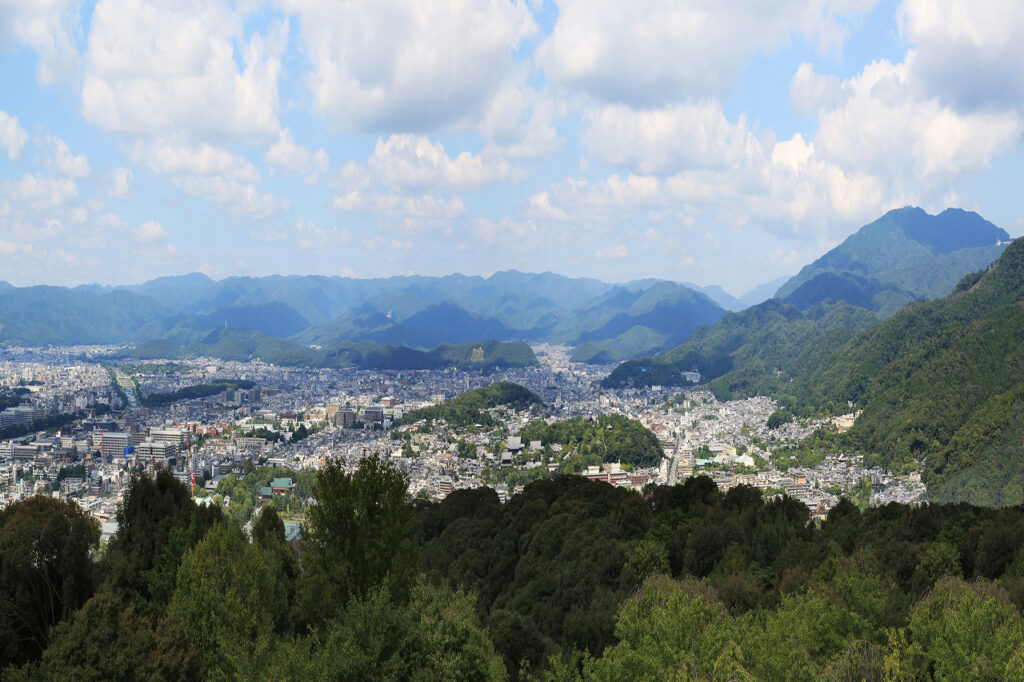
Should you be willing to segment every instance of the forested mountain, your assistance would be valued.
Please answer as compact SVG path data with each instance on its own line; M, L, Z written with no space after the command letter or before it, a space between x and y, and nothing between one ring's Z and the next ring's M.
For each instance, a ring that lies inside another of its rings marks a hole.
M844 301L876 311L884 317L893 314L908 302L918 299L932 299L946 295L965 274L987 266L998 257L1010 237L1007 233L975 213L951 208L933 216L915 206L890 211L874 222L864 226L838 246L804 268L777 291L775 297L803 308L824 301Z
M1015 240L989 269L965 277L952 294L943 299L909 306L897 315L811 363L807 363L796 379L802 399L811 404L853 402L864 410L848 435L848 440L882 463L898 465L924 461L931 497L940 500L965 500L987 504L1024 504L1024 345L1020 331L1024 329L1024 239Z
M457 368L487 370L499 367L525 367L539 364L532 349L524 342L501 342L493 340L479 343L441 344L429 351L367 341L358 343L344 342L329 348L308 347L290 340L276 338L254 331L232 327L215 329L202 339L182 346L168 339L151 340L121 352L116 357L144 360L214 357L225 360L244 361L258 359L273 365L330 368L388 369L392 370Z
M216 328L235 327L306 345L330 346L368 341L428 350L442 343L478 342L483 339L601 345L594 352L606 351L614 361L675 346L699 326L715 321L724 311L704 295L676 283L653 280L618 286L590 279L574 279L549 273L527 274L507 270L487 278L462 276L361 279L317 276L236 277L215 281L199 274L160 278L140 285L114 288L92 285L73 288L39 287L0 289L0 344L36 345L89 343L114 344L166 339L183 346L202 341Z
M274 505L263 508L248 534L217 505L198 506L168 470L134 479L117 514L117 532L100 553L98 524L74 503L36 496L0 509L0 601L9 617L0 620L0 672L5 680L70 679L614 680L635 679L877 680L882 679L1018 680L1024 675L1024 506L997 510L958 505L889 506L861 511L844 499L819 526L802 503L786 497L766 501L759 490L741 485L723 494L704 476L674 487L650 487L642 494L569 475L530 484L503 505L492 489L457 490L439 504L409 499L409 479L389 462L367 456L353 473L333 462L302 483L316 503L308 505L300 541L290 544ZM248 474L265 484L277 469L254 468Z
M697 330L686 342L657 356L661 365L644 360L627 364L608 377L608 387L653 381L646 368L659 368L662 379L670 374L664 362L684 371L696 369L721 398L770 393L783 396L796 390L788 384L800 369L828 356L854 334L893 314L910 301L946 295L964 275L988 266L1006 247L1007 233L974 213L951 208L934 217L920 209L910 207L895 210L867 225L784 284L773 299L738 312L726 314L716 324Z
M622 364L604 381L607 387L681 384L680 371L698 370L721 400L763 394L777 395L793 373L812 357L822 354L842 344L856 332L876 324L878 319L868 310L846 304L818 304L805 311L773 299L738 313L727 313L716 324L698 329L685 343L659 355L656 359L637 359Z

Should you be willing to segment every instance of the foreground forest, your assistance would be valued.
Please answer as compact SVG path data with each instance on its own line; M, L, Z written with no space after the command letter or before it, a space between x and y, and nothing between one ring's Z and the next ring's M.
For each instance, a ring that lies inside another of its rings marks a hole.
M100 548L98 526L74 505L38 496L0 510L0 669L4 680L255 679L488 679L813 680L1024 679L1024 508L985 509L963 505L889 506L861 511L844 500L817 526L802 504L786 497L765 501L758 490L741 486L722 494L708 478L697 477L677 487L650 487L642 494L571 476L533 483L503 506L491 489L457 491L438 504L409 499L406 477L384 461L370 457L352 474L331 466L318 474L301 541L286 543L283 525L272 507L264 508L247 533L214 506L196 507L184 487L165 472L135 480L120 509L118 534Z

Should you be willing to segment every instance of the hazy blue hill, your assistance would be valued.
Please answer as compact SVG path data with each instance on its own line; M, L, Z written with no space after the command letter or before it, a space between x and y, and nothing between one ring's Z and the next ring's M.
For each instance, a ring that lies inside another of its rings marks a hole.
M668 345L668 336L657 332L648 327L636 325L614 338L596 341L588 341L576 347L571 355L571 360L575 362L586 362L592 364L605 364L613 362L621 362L637 356L648 355L663 349Z
M151 298L124 291L113 291L99 294L49 286L20 287L0 292L0 343L27 345L109 344L127 342L141 325L165 316L168 312L159 302Z
M117 288L152 297L171 309L178 310L189 301L204 295L215 285L214 281L202 273L192 273L184 275L160 277L139 285L119 287Z
M687 282L683 282L684 285L707 296L718 305L726 310L736 311L743 307L738 298L730 294L718 285L711 285L703 286Z
M778 289L793 277L787 275L772 280L763 284L757 286L745 293L738 298L738 306L737 311L756 305L776 296Z
M488 338L503 340L514 338L518 335L496 320L483 318L473 315L456 304L449 302L444 302L424 309L397 324L365 334L363 338L385 344L393 344L424 348L431 348L445 342L460 343L475 339Z
M889 212L877 220L863 227L838 246L804 268L793 278L779 289L776 296L785 299L799 287L821 273L847 273L902 288L917 298L934 298L948 294L964 274L985 267L998 257L1004 247L995 244L1009 240L1009 235L977 214L957 209L948 209L935 217L916 207L907 207Z
M310 326L309 322L286 304L279 302L220 309L208 314L183 316L175 315L143 326L136 334L136 338L146 339L157 337L167 337L182 345L203 337L216 327L229 326L261 332L270 336L285 338L298 334Z

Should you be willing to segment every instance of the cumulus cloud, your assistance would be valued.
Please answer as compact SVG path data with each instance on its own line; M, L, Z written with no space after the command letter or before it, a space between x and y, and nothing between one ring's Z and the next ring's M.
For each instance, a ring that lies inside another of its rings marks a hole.
M70 79L78 69L79 57L73 40L79 20L78 13L78 3L73 0L8 0L0 5L0 48L11 50L23 45L35 51L39 59L36 68L37 81L44 86Z
M105 186L106 193L110 198L119 199L127 198L131 192L133 184L133 174L131 169L126 167L123 167L112 170L107 176Z
M45 143L50 149L49 165L63 175L74 178L83 178L90 174L89 162L84 154L74 155L64 141L51 134L46 137Z
M917 181L927 188L935 188L968 173L987 167L994 155L1018 144L1024 125L1017 111L978 111L960 113L914 86L915 54L911 52L904 63L896 64L883 60L868 65L861 74L844 82L842 87L849 93L842 105L819 112L819 129L815 137L815 148L821 157L849 171L871 173L904 187Z
M453 158L449 156L440 142L433 142L425 136L398 134L378 139L373 153L364 164L350 162L342 169L340 177L343 184L364 186L382 184L401 192L419 192L427 190L446 190L450 191L477 190L494 184L521 179L523 173L514 169L503 159L492 154L474 155L465 151Z
M166 238L167 234L165 229L157 222L153 221L147 221L140 226L135 232L136 239L141 242L152 242Z
M1024 105L1024 71L1019 67L1024 61L1024 45L1020 39L1024 29L1024 5L1014 0L903 0L898 11L901 33L915 48L913 77L922 88L939 99L942 104L961 111L1021 109Z
M654 109L638 110L622 105L605 106L584 115L581 141L587 153L607 163L627 167L639 173L660 174L675 172L684 168L718 168L738 163L759 145L742 115L735 124L728 121L717 101L711 100L705 102L675 105Z
M28 134L20 125L17 118L3 111L0 111L0 146L6 153L10 161L20 161L21 153L28 140Z
M431 131L450 126L473 124L485 110L504 78L514 70L513 52L538 29L528 5L522 0L488 0L468 3L453 0L425 3L410 3L397 0L357 0L340 4L323 0L291 0L287 6L298 15L302 42L312 66L309 84L315 108L345 129L363 132L394 131L412 132Z
M295 175L304 175L309 182L313 182L328 170L329 158L325 151L321 149L314 153L295 143L289 130L284 128L280 133L277 141L266 151L265 160L268 166L283 172Z
M247 140L267 140L278 133L278 79L281 68L280 55L287 43L287 22L273 28L267 35L245 32L243 15L223 2L190 0L185 3L142 0L100 0L95 7L91 22L81 95L84 119L101 128L122 133L158 135L182 133L200 137L210 135Z
M558 2L558 19L553 31L537 49L537 61L551 79L565 87L584 92L605 101L647 108L699 98L724 96L735 83L746 61L758 51L774 49L794 34L803 34L825 49L841 45L847 32L841 22L842 15L860 13L866 3L830 4L823 1L783 0L768 3L757 0L703 0L683 3L660 0L562 0Z
M300 248L322 252L329 251L333 248L349 244L352 240L352 234L348 229L334 227L328 228L322 228L311 222L303 219L298 219L293 226L294 236Z
M4 181L0 186L3 190L3 194L13 200L34 209L56 209L64 206L77 197L77 184L70 178L57 178L38 173L25 173L19 181Z
M144 163L155 172L165 174L186 174L194 176L221 176L231 180L247 183L258 183L261 179L260 173L250 162L226 149L205 143L199 144L191 144L180 138L169 137L156 139L148 142L138 142L131 148L131 157L135 163Z
M200 197L219 206L230 213L255 217L267 217L280 208L278 203L271 192L261 193L255 185L237 181L221 176L204 177L196 176L173 177L171 182L189 195Z
M418 233L428 229L448 224L450 220L462 216L466 211L465 205L458 197L446 198L429 195L412 196L384 195L377 194L365 195L355 190L334 198L332 205L335 209L348 212L370 213L385 219L389 224L407 233Z
M823 108L833 108L841 104L843 97L843 89L839 77L815 74L813 64L805 62L800 65L790 84L790 103L799 114L809 114L814 113Z
M594 252L595 259L602 260L619 260L629 258L629 251L627 245L619 244L609 245Z

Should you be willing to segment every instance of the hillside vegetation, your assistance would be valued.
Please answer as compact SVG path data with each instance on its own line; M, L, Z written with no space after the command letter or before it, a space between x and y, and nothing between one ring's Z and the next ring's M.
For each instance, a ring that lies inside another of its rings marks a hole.
M501 381L482 387L466 391L455 398L438 405L429 406L408 412L399 420L398 425L413 424L421 420L430 422L442 420L452 426L493 426L497 423L487 410L497 407L507 407L518 410L526 409L534 405L544 404L538 396L520 385L505 381Z
M571 476L532 483L503 505L491 489L457 490L439 504L410 500L408 477L388 462L368 456L353 473L330 463L312 481L301 540L293 546L273 505L262 510L247 534L217 506L198 507L168 471L135 480L126 492L116 534L99 554L99 525L73 503L37 496L0 509L0 600L14 617L0 619L0 669L5 680L66 679L352 679L595 680L646 679L866 680L895 679L1018 680L1024 675L1024 506L997 510L958 505L888 506L861 512L844 500L817 526L802 503L785 497L766 501L757 489L740 486L722 494L706 476L639 493Z
M358 343L344 342L327 349L308 348L290 340L271 337L256 331L228 327L214 330L203 339L183 346L166 339L146 341L121 353L119 357L141 360L174 359L213 357L224 360L245 361L257 359L274 365L319 368L348 368L389 370L438 369L448 368L490 370L495 368L536 366L538 362L531 348L523 342L488 341L481 343L443 344L429 351L365 342Z

